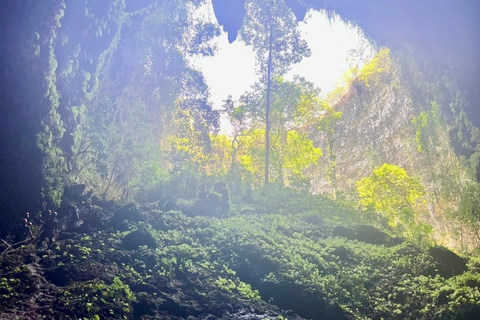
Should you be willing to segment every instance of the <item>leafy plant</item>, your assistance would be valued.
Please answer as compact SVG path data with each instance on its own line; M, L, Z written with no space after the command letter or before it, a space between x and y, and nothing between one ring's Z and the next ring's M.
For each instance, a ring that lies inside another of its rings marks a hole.
M360 202L365 210L371 210L386 218L390 226L397 229L403 233L407 234L412 231L411 227L414 227L420 223L417 219L419 207L425 203L426 192L419 179L415 177L410 177L404 169L395 165L387 164L383 165L374 169L370 177L363 178L356 183L357 188L360 198Z

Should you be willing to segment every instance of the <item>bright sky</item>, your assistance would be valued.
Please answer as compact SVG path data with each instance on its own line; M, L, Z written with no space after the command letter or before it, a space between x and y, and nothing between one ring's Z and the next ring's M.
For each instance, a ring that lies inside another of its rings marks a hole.
M300 75L313 83L322 90L322 95L325 95L332 90L343 75L350 67L347 61L350 50L365 46L366 41L361 32L350 24L346 24L341 18L337 17L330 22L324 12L310 10L304 20L299 24L303 37L307 41L312 54L307 58L303 58L301 62L292 66L292 70L286 75L286 79L292 79L294 75ZM236 102L258 79L255 66L255 58L253 50L238 39L231 44L228 43L227 34L223 32L217 39L219 51L212 57L195 57L191 62L204 73L207 83L210 88L211 100L215 109L219 109L230 94ZM206 14L209 19L215 20L213 8L209 7Z

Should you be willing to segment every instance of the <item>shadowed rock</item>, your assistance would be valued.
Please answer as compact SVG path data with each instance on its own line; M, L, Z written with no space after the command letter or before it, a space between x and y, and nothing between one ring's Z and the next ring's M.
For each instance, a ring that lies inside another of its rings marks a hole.
M137 296L137 300L138 301L133 304L133 310L135 319L139 319L144 315L154 315L158 307L157 303L153 300L151 295L145 292L140 292Z
M163 211L166 212L174 210L177 210L177 199L174 197L163 197L158 203L158 208Z
M157 244L155 239L148 231L141 229L134 231L125 236L125 237L122 241L122 243L123 247L130 250L134 250L139 248L139 246L147 246L150 248L156 248Z
M142 214L134 204L127 204L116 211L110 222L111 226L118 230L127 230L124 221L129 221L133 222L144 221L145 219L144 215Z
M381 245L387 244L387 240L388 236L383 232L376 228L372 226L366 225L361 225L357 227L356 232L357 236L357 240L368 243L372 244Z
M95 279L98 276L91 270L87 270L86 266L81 266L73 264L71 265L56 267L46 270L44 274L46 279L50 282L58 286L66 286L71 284L74 282L83 282Z
M112 209L114 209L116 205L116 202L112 200L103 200L97 197L98 196L93 196L92 199L92 204L107 210Z
M86 185L84 184L77 184L66 187L64 191L63 197L76 202L80 203L87 200L88 195L92 196L90 195L92 194L87 194L85 193Z
M468 269L466 266L466 259L462 258L453 252L444 247L438 246L429 249L429 254L434 258L436 267L439 275L445 278L449 278L454 276L459 275L467 271Z
M286 310L292 310L300 316L304 318L318 320L339 320L348 319L341 307L336 304L332 304L325 301L323 295L319 292L314 292L306 289L296 284L290 283L284 283L264 282L259 286L258 290L264 301L268 301L270 300L281 309Z
M337 237L343 237L348 239L351 240L357 239L357 235L355 231L351 229L341 226L336 226L332 231L332 236Z

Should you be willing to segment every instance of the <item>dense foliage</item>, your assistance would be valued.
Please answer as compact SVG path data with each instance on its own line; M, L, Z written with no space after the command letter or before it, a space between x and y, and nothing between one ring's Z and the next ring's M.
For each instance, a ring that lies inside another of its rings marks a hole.
M428 242L428 234L426 230L431 232L431 228L420 220L419 215L425 206L425 202L426 192L419 179L415 177L410 177L404 169L394 165L385 164L380 167L375 168L370 177L364 177L356 183L361 205L364 209L373 213L377 213L387 220L388 225L397 230L404 235L413 238L421 239Z
M383 46L371 59L351 68L344 84L322 99L319 89L303 78L283 79L290 66L310 54L297 26L298 11L291 11L292 1L247 0L239 39L254 48L260 80L237 101L225 100L224 110L213 110L204 76L189 63L192 55L214 55L219 26L201 16L202 0L156 1L26 1L19 6L7 0L1 23L5 30L1 77L10 80L1 88L2 110L0 172L0 210L6 224L1 225L0 288L0 318L124 319L183 318L190 316L201 318L423 319L468 319L479 313L480 285L478 257L467 261L443 247L430 247L436 241L450 244L457 249L475 253L480 242L480 131L465 113L471 101L449 63L438 66ZM59 210L60 238L51 245L38 241L42 209ZM33 212L35 238L15 245L18 215L26 210ZM221 111L233 129L230 136L218 134ZM354 141L361 152L351 162L344 147ZM76 207L83 209L79 220L69 221ZM315 183L325 196L310 195ZM358 171L346 177L339 172L351 168Z
M462 319L478 310L480 282L478 274L479 262L472 258L463 274L449 268L449 263L403 239L393 237L376 229L357 225L361 213L338 205L326 198L310 196L291 190L275 196L274 202L255 195L252 202L233 202L229 217L196 216L194 211L188 216L180 211L161 211L157 202L119 209L118 213L126 210L139 221L129 222L125 231L120 231L118 221L112 211L96 207L99 213L109 216L100 230L74 229L73 233L66 232L50 249L35 249L34 244L3 252L0 265L0 301L2 318L29 316L30 309L47 318L80 319L148 319L159 316L174 319L189 316L200 318L239 318L243 316L255 319L270 317L325 319ZM132 248L128 241L139 230L151 236L154 242L141 240ZM340 225L355 236L339 235Z

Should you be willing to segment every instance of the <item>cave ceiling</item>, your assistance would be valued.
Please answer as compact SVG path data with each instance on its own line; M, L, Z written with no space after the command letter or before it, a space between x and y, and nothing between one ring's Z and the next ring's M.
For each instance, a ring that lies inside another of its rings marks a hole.
M358 26L364 30L366 36L375 42L379 46L386 46L404 53L410 54L427 62L434 71L443 74L448 68L455 77L459 88L467 93L470 111L476 124L480 126L480 91L477 86L480 81L480 1L472 0L447 0L443 1L427 0L397 0L387 1L375 0L365 1L343 0L285 0L287 5L292 9L298 20L303 20L308 9L325 10L332 16L337 13L341 18ZM215 14L219 23L228 34L229 41L233 42L236 37L245 13L243 6L244 0L212 0Z

